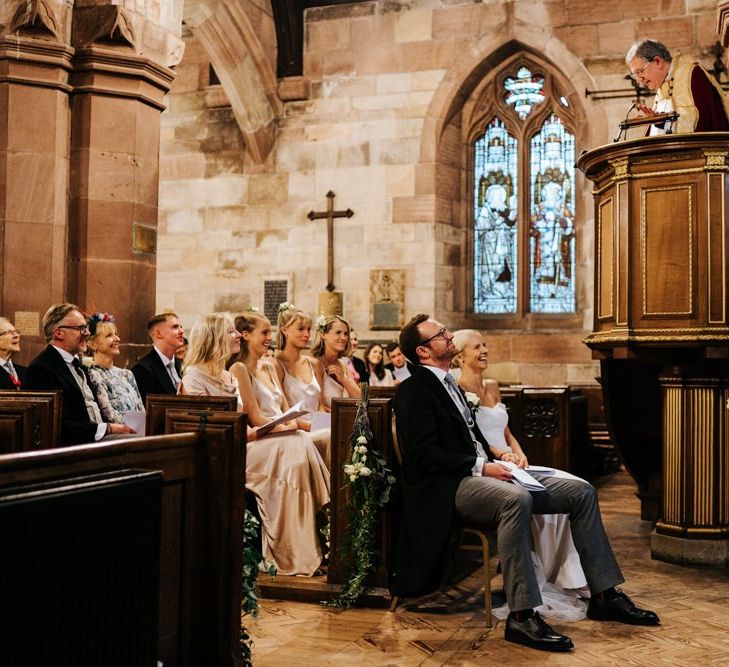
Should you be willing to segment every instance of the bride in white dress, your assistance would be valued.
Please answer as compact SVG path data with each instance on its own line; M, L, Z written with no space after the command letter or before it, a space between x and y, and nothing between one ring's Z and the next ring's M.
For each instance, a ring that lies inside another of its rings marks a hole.
M577 599L579 595L588 595L587 582L572 538L568 516L564 514L533 515L532 526L533 558L544 604L539 610L542 615L561 620L578 620L585 616L585 605ZM475 413L475 420L480 430L491 447L492 455L501 460L510 461L523 468L529 467L528 459L508 427L508 416L505 405L501 401L498 384L492 380L482 380L482 374L488 365L488 354L486 345L481 334L474 330L461 330L454 333L454 345L459 352L454 361L462 371L457 383L465 391L477 396L480 404ZM508 613L507 609L494 611L495 616L505 618ZM557 470L557 475L575 477L568 473Z

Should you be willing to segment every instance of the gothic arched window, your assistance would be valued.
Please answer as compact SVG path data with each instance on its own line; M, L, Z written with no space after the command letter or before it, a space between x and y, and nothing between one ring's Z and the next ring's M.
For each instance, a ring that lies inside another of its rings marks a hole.
M572 314L576 312L575 259L575 154L574 121L569 103L548 71L524 57L513 60L481 90L470 132L470 172L472 176L472 308L475 315L523 315L527 313Z

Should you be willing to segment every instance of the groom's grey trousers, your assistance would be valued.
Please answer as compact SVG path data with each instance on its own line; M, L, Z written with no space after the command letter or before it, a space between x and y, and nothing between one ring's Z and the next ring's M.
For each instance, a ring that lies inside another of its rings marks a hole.
M497 528L498 550L503 572L505 592L509 608L513 611L535 608L543 603L541 597L531 558L530 522L533 514L564 513L569 515L572 535L591 592L598 593L624 581L603 527L595 487L582 481L559 478L532 473L548 490L532 493L514 483L505 482L489 477L465 477L458 487L455 502L456 513L465 524L491 529Z

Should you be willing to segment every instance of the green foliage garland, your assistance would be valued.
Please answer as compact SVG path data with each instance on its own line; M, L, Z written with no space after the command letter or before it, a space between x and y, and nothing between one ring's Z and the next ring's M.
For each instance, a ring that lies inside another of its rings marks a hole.
M244 540L242 552L241 607L241 623L239 639L239 643L243 664L247 666L252 665L252 640L242 621L242 616L249 615L255 619L259 616L259 604L257 580L263 558L262 554L255 547L251 546L257 539L257 530L260 523L249 510L245 510L244 521ZM264 571L272 576L276 575L276 565L264 563Z
M395 479L387 467L383 454L374 447L373 435L367 414L368 385L361 384L362 394L350 439L352 452L349 463L343 467L349 486L348 502L347 507L350 519L344 552L348 567L347 576L337 597L328 602L329 606L347 609L355 605L360 596L365 592L368 578L374 573L377 563L376 542L378 521L381 508L388 502Z

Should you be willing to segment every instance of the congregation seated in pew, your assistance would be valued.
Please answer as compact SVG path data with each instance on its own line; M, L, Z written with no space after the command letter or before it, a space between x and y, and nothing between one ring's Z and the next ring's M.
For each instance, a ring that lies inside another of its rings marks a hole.
M20 332L16 330L12 322L6 318L0 316L0 369L0 390L20 390L22 387L26 371L25 367L18 364L13 364L12 360L12 356L20 351Z
M78 357L86 351L89 331L86 319L77 305L67 303L52 305L45 314L42 322L43 332L48 345L28 366L24 388L31 390L46 390L59 389L63 391L61 430L61 444L70 445L89 443L116 436L133 434L134 430L126 425L104 420L86 370Z
M272 336L270 324L265 317L253 313L239 315L234 321L228 313L216 313L199 318L192 329L180 390L182 394L235 396L240 410L245 407L250 422L246 450L246 489L254 493L262 523L262 547L265 561L274 564L280 574L310 576L316 573L322 561L322 553L317 526L317 513L329 500L329 473L310 435L290 424L291 432L279 433L276 426L270 435L259 438L257 429L281 414L282 393L277 392L273 383L275 376L269 362L259 367L259 362L270 345ZM233 361L229 371L225 368L227 360Z

